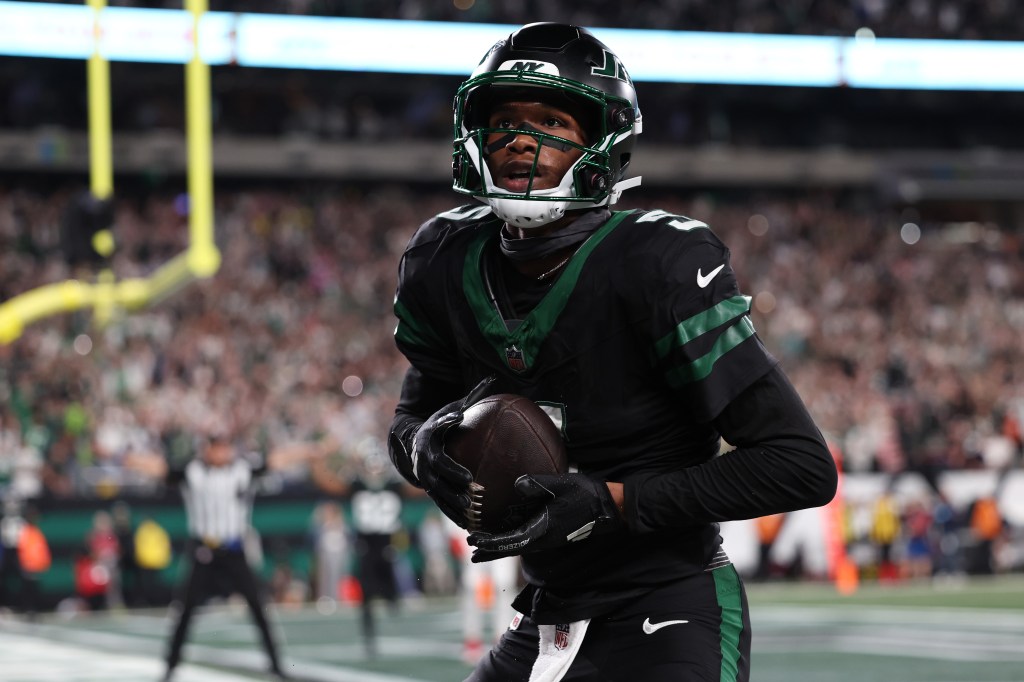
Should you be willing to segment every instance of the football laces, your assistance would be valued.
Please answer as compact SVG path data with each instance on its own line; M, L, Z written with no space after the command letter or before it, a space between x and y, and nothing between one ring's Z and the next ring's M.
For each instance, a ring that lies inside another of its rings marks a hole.
M480 530L480 525L482 516L483 498L485 487L473 480L469 485L470 506L465 512L470 530Z

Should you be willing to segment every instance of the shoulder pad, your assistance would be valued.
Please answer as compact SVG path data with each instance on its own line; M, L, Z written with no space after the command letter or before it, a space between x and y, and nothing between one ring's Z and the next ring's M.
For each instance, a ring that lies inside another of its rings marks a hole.
M438 214L422 224L413 237L409 244L410 248L441 239L449 233L463 229L494 217L490 205L468 204Z
M635 286L660 288L667 282L691 282L698 289L697 271L707 272L728 259L728 249L704 221L673 214L660 210L637 212L630 217L628 225L620 233L616 244L619 248L617 262L621 265L624 285L630 290Z
M672 214L662 210L652 210L648 211L639 212L634 219L634 223L638 224L645 223L653 223L666 226L682 232L688 232L694 230L705 229L709 229L708 224L702 221L678 215Z
M724 247L719 238L706 222L661 210L637 211L628 219L631 238L627 237L627 243L631 242L641 250L653 250L667 256L695 248L702 244L708 244L718 247Z

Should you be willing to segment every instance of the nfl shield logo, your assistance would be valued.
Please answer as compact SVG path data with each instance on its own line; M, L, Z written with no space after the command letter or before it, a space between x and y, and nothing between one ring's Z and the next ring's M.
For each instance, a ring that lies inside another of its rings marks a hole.
M554 645L556 649L563 650L568 646L569 642L570 624L557 624L555 628Z
M513 344L505 350L508 367L517 372L524 372L527 368L522 351Z

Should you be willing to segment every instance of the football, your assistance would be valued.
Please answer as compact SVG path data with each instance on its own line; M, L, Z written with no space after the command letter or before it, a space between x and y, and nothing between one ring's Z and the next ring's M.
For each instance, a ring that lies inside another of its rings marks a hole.
M514 528L526 521L535 510L535 504L524 504L514 489L514 483L521 475L562 473L568 470L568 457L564 442L554 422L536 403L525 397L512 394L498 394L483 399L467 409L462 423L453 428L446 434L445 449L448 455L468 469L474 477L474 510L479 513L471 514L470 530L500 532Z

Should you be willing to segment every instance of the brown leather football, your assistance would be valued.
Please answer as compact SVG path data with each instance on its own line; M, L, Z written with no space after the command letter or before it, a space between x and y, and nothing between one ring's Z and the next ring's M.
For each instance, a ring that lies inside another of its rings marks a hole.
M498 394L483 399L467 409L462 423L452 428L445 436L445 452L468 469L474 476L473 494L474 504L470 518L470 529L497 532L512 529L524 522L537 510L534 504L524 504L514 489L514 483L522 474L547 474L562 473L568 470L568 458L564 442L554 422L537 404L525 397L512 394Z

